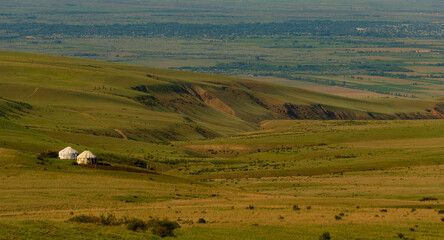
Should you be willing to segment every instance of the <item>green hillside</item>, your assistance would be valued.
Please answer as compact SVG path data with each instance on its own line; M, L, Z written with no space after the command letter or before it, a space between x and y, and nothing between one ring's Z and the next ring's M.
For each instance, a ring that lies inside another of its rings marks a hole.
M405 99L377 100L354 99L324 94L301 89L223 76L132 66L72 58L11 52L0 52L0 115L11 123L37 138L41 136L52 139L47 146L61 147L67 144L79 144L101 151L107 151L104 144L97 144L93 139L104 135L110 143L122 138L132 140L138 145L162 143L167 148L170 141L206 139L260 129L261 121L280 119L404 119L439 118L443 112L439 100L409 100ZM39 144L28 141L24 143L17 142L18 137L4 140L4 145L16 146L26 150L35 150ZM119 149L107 148L114 152Z
M173 231L177 239L315 239L327 232L335 239L442 239L443 209L442 198L444 140L443 99L418 100L400 99L352 99L271 84L222 76L148 68L70 58L9 52L0 52L0 203L0 239L160 239L155 232L129 229L127 221L136 218L146 221L167 218L180 224L181 228ZM80 151L88 149L97 154L99 165L83 166L49 156L47 151L58 151L68 145ZM119 223L105 221L90 223L68 221L74 217L83 215L98 219L101 215Z

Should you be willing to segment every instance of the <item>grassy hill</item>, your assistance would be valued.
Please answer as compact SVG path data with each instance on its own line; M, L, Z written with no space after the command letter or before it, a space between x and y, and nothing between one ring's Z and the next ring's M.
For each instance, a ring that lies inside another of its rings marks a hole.
M295 88L223 76L133 66L65 57L11 52L0 52L0 112L2 124L8 127L1 133L3 146L37 153L47 150L56 150L68 145L90 149L100 153L107 153L109 161L127 164L132 159L147 161L145 153L153 148L162 152L154 155L173 160L182 157L200 157L184 149L177 150L171 143L176 141L208 139L261 129L261 122L265 120L306 119L330 120L335 119L408 119L439 118L443 116L442 99L419 100L401 99L355 99L336 96Z
M124 65L71 58L10 52L0 52L1 82L0 95L3 99L27 103L37 109L40 115L49 123L66 127L87 128L97 130L102 128L102 134L112 134L112 128L118 127L132 139L148 138L152 140L162 138L173 140L226 135L243 131L256 129L261 121L276 119L358 119L437 118L436 114L430 112L438 102L433 100L377 100L353 99L318 93L300 89L229 77ZM71 116L62 123L58 117L67 114ZM182 127L181 135L173 130ZM149 133L137 136L141 131ZM156 137L154 130L161 132ZM169 131L179 136L170 136ZM85 126L75 126L83 122ZM104 133L107 129L111 129L110 133Z
M0 236L7 239L24 238L51 239L159 239L149 231L132 231L119 226L66 221L72 217L84 214L94 216L113 214L118 218L167 218L178 222L182 227L174 232L178 239L316 239L326 231L335 239L442 239L442 198L444 135L442 98L426 100L392 99L377 100L344 98L310 91L229 77L140 67L61 57L8 52L0 52L0 203ZM68 145L80 151L88 149L94 152L100 160L113 166L80 167L69 161L52 158L39 154L48 150L57 151ZM207 223L198 223L202 217Z
M403 99L381 100L354 99L313 92L301 89L223 76L132 66L72 58L11 52L0 52L0 113L15 124L26 127L26 131L52 138L55 144L48 144L59 148L68 143L84 145L96 150L107 151L104 145L97 146L91 139L101 136L134 140L137 144L158 143L167 144L172 141L206 139L260 129L260 121L278 119L403 119L438 118L442 113L439 100L411 100ZM12 139L4 142L5 145L18 145L22 149L35 149L36 145L29 141L20 144Z

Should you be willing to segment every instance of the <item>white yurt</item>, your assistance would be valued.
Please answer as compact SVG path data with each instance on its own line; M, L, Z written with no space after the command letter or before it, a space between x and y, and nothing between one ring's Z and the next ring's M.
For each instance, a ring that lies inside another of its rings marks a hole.
M59 151L59 159L68 159L75 160L79 154L80 153L71 147L69 146L63 149L64 150Z
M77 163L80 164L95 164L97 160L97 158L91 151L85 150L85 151L81 153L81 154L77 156Z

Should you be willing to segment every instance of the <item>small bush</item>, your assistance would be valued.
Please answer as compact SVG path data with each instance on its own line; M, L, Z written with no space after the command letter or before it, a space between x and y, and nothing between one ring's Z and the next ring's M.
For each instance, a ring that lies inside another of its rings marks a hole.
M337 215L335 215L335 219L338 220L342 220L342 217Z
M103 215L100 216L100 223L103 225L112 226L116 226L121 224L122 222L118 220L117 219L113 214L108 214L108 216L106 217Z
M439 200L435 197L423 197L423 198L418 201L434 201Z
M293 205L293 210L298 211L300 210L300 207L297 205Z
M441 221L444 222L444 217L443 218L442 216Z
M199 218L197 222L197 223L204 224L208 222L203 218Z
M147 229L147 224L142 220L140 219L132 218L126 221L126 227L128 230L137 231L137 230L146 231Z
M140 168L147 168L147 162L145 161L136 159L136 160L133 161L129 164Z
M175 229L180 228L180 226L177 222L173 221L169 221L168 219L160 220L157 218L153 218L146 222L140 219L134 218L129 218L125 217L118 220L112 213L107 216L102 215L99 217L87 215L80 215L72 217L67 221L86 223L94 223L103 225L108 226L117 226L125 223L128 230L136 231L138 230L145 231L150 228L153 234L161 237L172 236ZM203 220L206 224L206 221L202 218L198 220L201 224Z
M309 210L311 209L311 206L307 206L306 209Z
M329 232L324 232L323 234L319 236L319 240L330 240L331 239L330 234Z
M440 209L439 211L438 209L438 214L444 214L444 209Z
M405 237L402 233L398 233L398 237L401 239L405 239Z
M68 221L74 222L87 223L98 223L100 222L100 218L95 216L85 215L82 214L82 215L75 216L69 219Z
M250 205L246 208L252 210L255 208L254 205Z
M388 212L388 210L386 209L381 209L380 212Z
M153 234L162 237L170 236L174 236L173 231L178 228L180 228L180 226L177 222L173 221L169 221L168 219L161 220L157 219L152 219L147 222L147 226L151 229Z
M45 151L47 152L43 152L39 154L38 159L45 158L58 158L58 152L52 151Z

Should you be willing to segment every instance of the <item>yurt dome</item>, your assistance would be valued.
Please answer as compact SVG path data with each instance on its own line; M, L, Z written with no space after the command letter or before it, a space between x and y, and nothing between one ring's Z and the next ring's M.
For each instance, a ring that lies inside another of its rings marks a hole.
M90 151L87 150L81 153L81 154L77 156L77 163L80 164L94 164L96 163L97 157Z
M69 146L59 152L59 158L62 159L68 159L75 160L79 154L80 153L71 147Z

